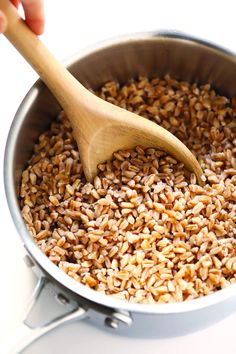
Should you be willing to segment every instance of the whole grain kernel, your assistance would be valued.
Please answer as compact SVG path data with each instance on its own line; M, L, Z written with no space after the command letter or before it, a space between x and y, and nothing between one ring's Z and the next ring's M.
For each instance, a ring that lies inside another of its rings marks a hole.
M235 100L221 96L208 85L200 86L176 80L167 75L163 79L141 77L122 85L112 82L106 84L97 92L98 96L126 109L133 111L162 126L178 137L197 157L204 172L202 179L206 185L200 188L194 174L188 172L175 158L153 147L147 148L140 147L114 152L112 160L99 164L97 175L92 183L87 183L84 177L79 154L69 122L63 113L52 124L50 130L41 134L27 168L23 171L19 195L23 217L30 234L47 257L69 276L88 287L119 299L136 303L164 303L189 300L207 295L236 282L235 204L236 198L235 123L236 109Z

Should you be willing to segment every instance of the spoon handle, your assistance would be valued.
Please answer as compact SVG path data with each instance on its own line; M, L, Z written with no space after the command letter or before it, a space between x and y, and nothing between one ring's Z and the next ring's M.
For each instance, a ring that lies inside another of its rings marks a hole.
M36 35L32 32L26 24L20 17L16 9L9 0L0 0L0 8L4 13L8 22L6 30L4 34L13 45L23 56L27 61L31 65L55 96L64 109L70 104L71 92L73 92L73 87L76 87L77 94L86 95L86 90L64 67L52 54Z

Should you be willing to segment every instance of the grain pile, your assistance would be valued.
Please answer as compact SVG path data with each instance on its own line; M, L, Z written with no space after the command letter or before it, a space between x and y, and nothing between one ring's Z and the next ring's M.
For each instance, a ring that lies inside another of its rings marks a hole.
M99 165L99 172L92 185L85 182L77 148L73 139L70 126L63 114L51 125L51 129L40 136L33 155L26 170L22 173L21 196L22 214L29 231L43 252L61 269L76 280L96 290L115 297L137 303L175 302L201 297L228 286L236 281L236 206L236 143L235 128L236 106L235 101L219 95L208 85L200 86L177 81L167 76L163 79L146 79L132 80L123 86L113 82L106 84L98 93L101 98L139 114L161 125L172 132L190 148L199 160L204 171L206 184L203 188L197 185L195 176L185 171L183 165L161 151L141 148L114 153L112 161Z

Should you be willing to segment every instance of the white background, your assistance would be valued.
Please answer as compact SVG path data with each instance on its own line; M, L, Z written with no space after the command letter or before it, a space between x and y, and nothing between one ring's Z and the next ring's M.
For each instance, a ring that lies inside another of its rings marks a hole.
M146 0L45 0L46 22L46 29L42 39L59 59L63 60L81 49L94 43L120 34L161 29L177 29L214 42L236 52L235 34L236 30L236 6L235 1L200 0L196 1ZM2 175L3 158L5 143L10 125L19 104L37 76L2 35L0 39L0 124L0 220L1 224L0 273L1 284L0 297L0 344L9 336L14 342L14 332L23 315L35 282L35 278L23 262L24 251L10 216L5 199ZM235 344L236 313L232 314L211 327L187 336L170 339L146 340L136 340L121 338L115 336L91 327L85 323L79 323L56 332L50 336L50 345L40 342L26 353L32 354L75 353L89 354L96 351L98 354L132 352L139 354L147 352L151 354L158 353L167 354L171 353L194 354L200 351L218 354L222 352L229 354L236 353Z

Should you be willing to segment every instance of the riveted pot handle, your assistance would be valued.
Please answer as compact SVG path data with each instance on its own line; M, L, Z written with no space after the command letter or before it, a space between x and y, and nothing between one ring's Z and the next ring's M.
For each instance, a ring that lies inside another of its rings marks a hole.
M84 318L86 314L86 310L78 305L78 303L72 299L70 299L64 294L59 292L57 287L47 279L43 277L39 279L39 280L35 289L28 313L22 324L17 328L16 333L13 334L11 338L11 345L7 345L6 348L5 353L10 354L19 354L34 342L42 336L56 328L67 323ZM45 306L45 300L47 300L47 308L51 310L44 312L42 310Z

